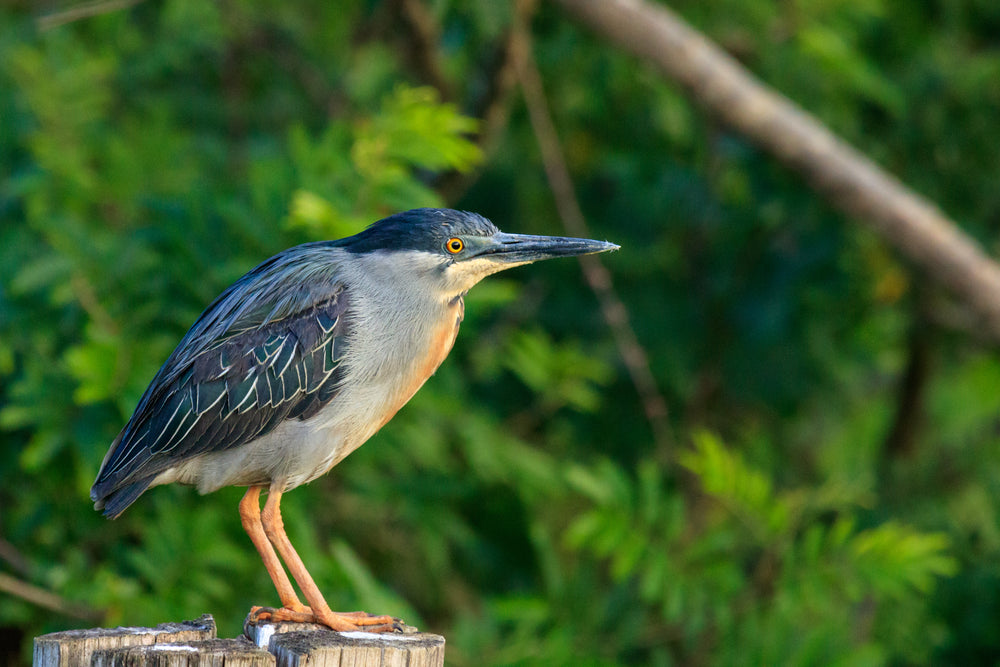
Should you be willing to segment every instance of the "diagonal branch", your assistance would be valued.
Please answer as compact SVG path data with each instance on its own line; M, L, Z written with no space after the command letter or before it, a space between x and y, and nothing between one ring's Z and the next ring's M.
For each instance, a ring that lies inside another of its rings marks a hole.
M82 3L68 9L41 16L37 20L38 28L43 31L49 30L65 24L86 18L125 9L137 4L144 0L94 0Z
M13 544L4 539L0 538L0 559L4 560L14 569L24 576L30 574L30 565L28 561Z
M0 572L0 591L7 593L40 607L68 616L85 620L100 620L106 615L104 611L69 601L51 592L20 580Z
M533 57L529 30L523 21L516 21L513 29L516 40L514 63L534 131L541 152L545 170L563 225L571 235L589 237L587 225L575 193L569 170L566 164L555 126L550 115L541 78ZM657 387L645 350L638 340L631 326L627 309L613 287L610 274L596 256L583 256L579 258L586 281L598 298L602 313L609 326L632 381L641 399L644 411L661 451L667 452L670 441L667 404Z
M931 203L910 190L854 148L838 138L807 112L757 80L748 70L665 7L640 0L556 0L574 17L619 47L655 65L666 76L682 85L698 104L793 169L803 174L815 190L825 196L834 206L870 226L935 281L967 305L981 321L981 328L993 341L1000 341L1000 267L966 234Z

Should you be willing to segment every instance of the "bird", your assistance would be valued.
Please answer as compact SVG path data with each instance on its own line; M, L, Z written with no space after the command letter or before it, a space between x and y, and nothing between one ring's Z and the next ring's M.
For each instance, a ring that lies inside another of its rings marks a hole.
M393 632L404 628L401 620L387 615L332 611L286 534L279 506L283 494L325 474L384 426L437 369L453 347L464 313L464 297L475 284L493 273L545 259L599 253L620 248L607 241L504 233L480 214L448 209L421 208L390 215L348 238L302 244L278 253L239 278L206 308L164 363L140 399L133 414L109 448L90 493L95 509L115 519L151 487L171 483L194 486L202 495L227 486L248 487L238 506L242 525L259 554L279 596L281 607L252 607L249 620L312 622L340 631ZM296 582L308 605L301 603L288 575Z

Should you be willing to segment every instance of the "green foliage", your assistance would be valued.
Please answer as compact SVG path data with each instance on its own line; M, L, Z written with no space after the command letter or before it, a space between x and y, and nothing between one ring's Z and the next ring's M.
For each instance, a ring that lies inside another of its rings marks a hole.
M298 189L293 193L288 225L315 238L334 238L349 235L389 212L424 206L442 206L443 202L431 189L414 177L416 170L444 171L451 169L467 171L481 160L481 150L466 137L477 129L476 120L460 115L453 105L440 103L435 89L398 86L383 102L379 112L370 118L360 119L351 126L341 123L330 125L318 140L312 140L301 126L293 128L290 140L291 156L299 177L308 189Z
M912 621L912 610L927 607L925 594L937 577L953 575L957 569L946 535L922 532L893 522L859 531L857 512L849 507L829 507L821 489L778 491L769 476L751 466L712 435L702 433L679 460L693 474L703 494L692 506L664 487L658 466L652 461L640 462L633 481L623 469L606 460L593 470L574 468L567 473L571 484L592 501L592 508L581 513L566 532L567 544L607 562L612 581L631 583L647 612L678 633L680 640L695 650L707 631L724 638L717 661L783 664L884 664L891 654L929 655L935 637L909 637L894 623ZM867 605L874 629L865 644L857 644L854 616ZM898 617L900 608L911 612Z
M610 380L611 369L602 360L589 357L580 346L569 343L558 345L542 332L525 330L512 334L502 354L503 365L534 392L539 410L547 414L553 413L564 407L593 412L599 409L601 397L600 386Z
M794 175L705 117L672 83L578 30L554 4L542 3L532 25L538 65L592 235L623 245L605 260L668 404L677 445L656 440L596 303L572 262L552 262L494 277L470 292L462 333L449 360L387 427L330 475L283 497L285 519L293 541L334 607L391 613L448 637L449 664L619 665L624 664L988 664L1000 661L1000 465L1000 365L994 352L962 333L944 333L936 323L962 319L881 241L833 213ZM102 624L153 624L213 612L225 634L235 634L249 605L275 602L274 591L236 517L239 488L205 496L175 486L153 489L114 523L93 512L86 497L102 457L158 368L202 309L233 280L272 253L295 243L350 234L385 214L411 207L445 205L482 212L509 231L561 234L533 130L517 96L496 115L506 123L486 152L474 141L502 68L497 66L513 4L424 2L441 38L430 60L397 2L226 3L166 0L106 13L42 31L24 2L0 8L0 571L97 610ZM805 0L789 3L677 2L671 6L775 86L955 217L994 251L1000 208L997 122L1000 12L990 3L889 3L878 0ZM93 623L1 594L0 634L20 633L23 659L34 634ZM916 404L903 416L914 436L901 446L890 438L916 333L924 334L926 372Z

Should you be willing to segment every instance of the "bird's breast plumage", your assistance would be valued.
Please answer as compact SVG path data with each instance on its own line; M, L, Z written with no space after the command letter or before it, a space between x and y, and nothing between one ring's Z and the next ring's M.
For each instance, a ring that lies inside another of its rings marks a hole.
M424 327L404 317L393 317L383 309L381 319L375 320L359 315L352 320L352 332L347 343L350 352L345 362L344 380L336 397L314 420L315 429L328 434L328 445L323 456L316 458L317 465L310 473L308 481L324 474L378 431L401 409L436 371L452 349L464 314L464 304L461 297L456 297L423 321ZM395 341L391 351L387 351L381 338Z
M420 388L438 369L453 347L464 315L464 303L461 297L457 297L447 308L444 315L430 333L425 356L414 359L413 368L408 377L403 377L394 396L387 402L384 413L377 423L377 430L386 424L413 396Z

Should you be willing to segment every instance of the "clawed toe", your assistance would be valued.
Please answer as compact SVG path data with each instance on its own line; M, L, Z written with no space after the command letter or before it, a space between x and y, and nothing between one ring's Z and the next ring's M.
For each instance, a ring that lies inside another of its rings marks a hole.
M317 623L318 621L310 608L304 606L299 609L294 609L286 607L276 608L269 607L253 606L246 620L247 623L254 624L261 622L269 622L273 623L284 622L311 623Z
M386 615L375 615L363 611L343 612L333 612L328 610L318 613L303 605L299 610L286 607L277 608L253 606L246 619L244 627L261 623L277 623L284 622L307 623L324 625L336 631L356 631L374 633L404 633L408 634L417 632L416 628L408 625L400 619Z
M357 626L355 631L375 633L397 633L412 634L419 631L416 627L408 625L402 620L398 618L389 616L369 614L364 612L350 612L336 615L343 616L349 616L350 620Z
M273 608L260 606L252 606L245 622L247 624L256 624L256 623L269 621L274 610Z

